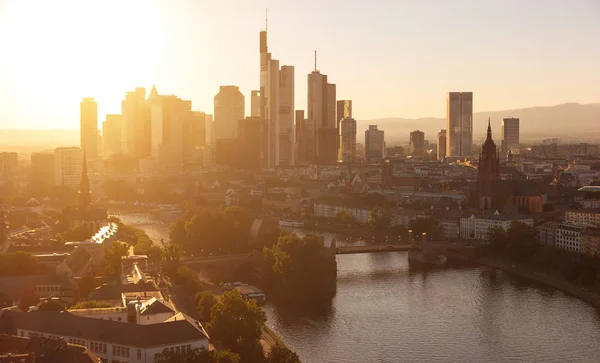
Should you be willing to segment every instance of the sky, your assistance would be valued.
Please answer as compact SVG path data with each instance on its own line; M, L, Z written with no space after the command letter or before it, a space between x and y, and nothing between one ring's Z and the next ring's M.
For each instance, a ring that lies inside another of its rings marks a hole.
M380 0L374 1L342 0L0 0L0 129L49 128L79 128L79 103L83 97L94 97L99 104L99 123L110 113L120 113L120 103L126 91L156 85L160 94L173 94L192 101L194 110L212 113L214 96L222 85L237 85L246 97L246 107L249 114L250 90L259 88L259 32L265 28L265 11L268 7L268 48L280 65L295 65L295 109L306 109L307 74L314 69L314 49L317 53L317 68L337 85L337 99L353 99L354 118L360 120L393 117L445 117L445 94L449 91L473 91L475 112L560 104L567 102L600 103L600 0L485 0Z

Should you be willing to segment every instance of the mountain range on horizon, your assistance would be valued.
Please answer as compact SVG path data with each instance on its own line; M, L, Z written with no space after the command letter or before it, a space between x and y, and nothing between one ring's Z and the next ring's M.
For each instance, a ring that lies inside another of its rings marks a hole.
M494 138L498 143L500 139L500 127L502 118L515 117L520 119L520 133L522 142L534 142L543 139L556 137L567 142L600 142L600 103L586 104L568 103L552 106L540 106L507 110L479 112L474 113L474 129L473 138L476 143L485 139L488 119L490 119ZM367 129L369 125L376 125L385 132L388 145L400 144L408 141L410 132L417 130L425 131L425 140L436 141L438 131L446 128L446 119L431 117L412 119L391 117L367 120L357 120L357 142L364 142L363 131ZM6 147L18 147L24 149L38 150L52 148L60 146L70 146L79 145L79 129L0 129L0 151L8 151Z

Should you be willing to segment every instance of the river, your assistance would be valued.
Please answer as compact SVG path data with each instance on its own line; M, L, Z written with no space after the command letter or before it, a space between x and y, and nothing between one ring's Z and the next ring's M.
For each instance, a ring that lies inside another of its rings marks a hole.
M406 253L392 252L375 254L343 255L337 256L337 293L331 304L316 311L293 311L267 303L264 307L272 330L283 337L284 342L298 353L303 363L478 362L600 362L600 313L588 304L555 290L501 273L495 278L490 277L485 268L453 268L432 271L410 268ZM148 216L134 216L128 218L129 222L145 230L153 238L168 238L168 224L154 224ZM340 244L346 242L344 237L325 234L326 244L334 236ZM362 244L366 242L350 240L349 244ZM300 234L307 233L302 230L295 230Z

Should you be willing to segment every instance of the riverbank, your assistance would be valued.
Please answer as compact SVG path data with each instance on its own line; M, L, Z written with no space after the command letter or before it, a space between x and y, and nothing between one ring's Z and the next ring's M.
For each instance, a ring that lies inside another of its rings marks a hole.
M538 271L527 266L509 262L495 260L481 257L470 259L462 255L459 259L477 264L483 266L496 269L533 281L552 287L566 294L570 295L588 303L597 308L600 308L600 295L594 292L587 290L568 281L554 277Z

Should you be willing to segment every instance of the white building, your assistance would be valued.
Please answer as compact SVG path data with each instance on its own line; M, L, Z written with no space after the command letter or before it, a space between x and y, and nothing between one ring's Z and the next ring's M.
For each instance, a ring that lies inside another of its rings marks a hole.
M573 224L578 225L592 225L596 226L600 225L600 210L594 209L588 209L586 210L571 210L565 212L565 223ZM591 202L599 202L597 201L588 201Z
M354 217L358 222L363 223L367 223L369 219L371 209L353 208L345 206L334 205L325 203L318 203L318 202L314 204L314 216L316 217L333 218L337 213L341 211L345 211Z
M469 217L462 217L460 220L460 236L464 239L471 239L486 240L488 232L490 228L501 228L507 231L514 220L523 223L524 223L533 227L533 218L524 216L500 216L497 210L493 215L479 216L472 215Z
M54 185L75 189L79 188L82 176L83 160L83 150L78 147L60 147L55 149L54 170Z
M585 228L585 226L562 223L556 227L555 232L555 246L566 250L576 252L580 252L581 248L581 236L582 232Z
M164 322L158 324L142 325L99 319L92 319L75 315L68 312L46 311L33 311L27 313L3 310L0 314L0 322L12 327L13 334L24 337L42 336L52 338L61 338L70 343L77 344L87 347L105 362L117 363L129 363L154 362L156 356L166 349L172 350L177 353L190 351L197 348L208 348L209 337L200 323L181 313L176 315Z

